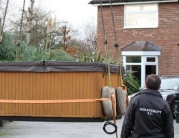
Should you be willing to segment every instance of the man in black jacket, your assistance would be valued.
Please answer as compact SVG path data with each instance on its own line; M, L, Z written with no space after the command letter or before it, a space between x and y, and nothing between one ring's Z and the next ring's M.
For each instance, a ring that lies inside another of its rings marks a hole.
M147 77L146 82L146 89L141 92L132 98L129 104L124 120L122 127L121 134L121 138L174 138L173 119L172 114L170 108L168 104L162 97L162 96L159 91L161 82L160 78L156 75L152 74Z

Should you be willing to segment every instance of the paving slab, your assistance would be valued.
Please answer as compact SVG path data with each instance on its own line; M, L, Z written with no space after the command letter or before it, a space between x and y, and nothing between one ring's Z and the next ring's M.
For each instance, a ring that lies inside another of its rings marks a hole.
M3 127L0 127L0 138L116 138L115 134L111 135L106 134L103 130L103 128L104 122L77 123L78 122L22 122L15 121L13 122L6 122ZM175 138L179 138L179 123L176 123L176 120L174 120L174 124ZM123 118L119 120L117 120L118 131L119 137L120 138L120 133L123 120ZM113 130L110 126L106 128L111 131Z

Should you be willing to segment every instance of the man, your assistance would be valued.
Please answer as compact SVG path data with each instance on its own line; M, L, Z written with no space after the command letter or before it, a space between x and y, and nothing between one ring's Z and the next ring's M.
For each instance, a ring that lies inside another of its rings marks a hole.
M121 134L121 138L174 138L173 119L172 114L170 108L168 104L162 97L162 96L158 90L160 89L161 82L160 78L156 75L152 74L147 77L146 82L146 89L141 92L132 98L129 104L124 120L122 127Z

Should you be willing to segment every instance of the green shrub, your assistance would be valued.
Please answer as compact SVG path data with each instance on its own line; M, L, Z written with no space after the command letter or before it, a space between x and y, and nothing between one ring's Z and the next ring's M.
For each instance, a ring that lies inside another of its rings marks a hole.
M15 47L13 43L14 37L12 34L6 33L2 33L3 40L2 41L0 44L0 61L13 61L15 58Z
M128 95L131 95L132 94L140 91L140 84L138 79L128 71L126 71L124 77L123 78L123 82L126 87L127 87L127 91Z
M19 56L18 61L32 61L43 60L47 60L64 61L75 61L75 59L66 52L62 50L58 49L52 50L45 50L41 47L36 47L27 45L25 42L21 42Z

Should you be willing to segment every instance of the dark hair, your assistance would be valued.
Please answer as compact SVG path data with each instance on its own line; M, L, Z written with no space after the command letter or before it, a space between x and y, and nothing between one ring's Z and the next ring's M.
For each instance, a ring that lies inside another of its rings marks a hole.
M150 74L152 75L147 76L146 80L146 84L149 89L157 90L161 84L161 80L159 76L154 74Z

